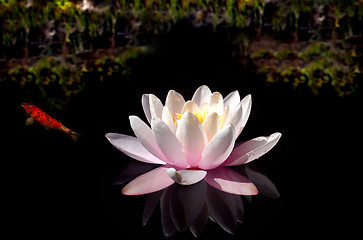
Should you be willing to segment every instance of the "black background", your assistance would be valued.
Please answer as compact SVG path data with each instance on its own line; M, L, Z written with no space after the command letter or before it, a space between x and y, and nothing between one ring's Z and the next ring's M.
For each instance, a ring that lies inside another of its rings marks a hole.
M156 53L137 62L131 81L113 79L104 82L92 81L92 75L85 90L76 96L63 111L47 112L84 137L74 144L69 137L61 132L46 130L39 126L25 126L26 116L20 106L22 101L32 101L31 97L13 83L1 83L2 155L3 217L6 221L5 229L15 237L35 237L51 239L58 237L98 237L102 239L139 239L143 237L163 238L159 209L154 214L147 226L142 227L141 222L145 196L121 196L122 187L111 184L130 159L109 144L104 135L109 132L114 132L133 135L128 119L128 115L136 115L146 120L142 111L141 100L142 93L153 93L164 102L167 93L171 88L181 93L187 101L201 84L207 84L212 91L220 91L224 97L234 90L239 90L241 97L252 93L252 109L250 118L240 137L240 141L281 131L282 137L274 149L255 162L274 183L282 196L276 200L259 195L254 197L251 205L245 201L245 223L239 224L235 235L228 234L215 223L209 221L200 239L215 237L226 239L294 238L298 236L309 237L348 236L358 230L360 182L361 159L359 152L361 140L361 112L362 95L360 89L348 96L340 99L332 89L322 90L321 95L314 95L308 90L293 90L289 84L267 84L250 69L243 69L231 55L232 49L223 33L215 33L210 29L196 29L178 25L170 33L160 39L154 46ZM175 234L171 239L194 239L190 232Z

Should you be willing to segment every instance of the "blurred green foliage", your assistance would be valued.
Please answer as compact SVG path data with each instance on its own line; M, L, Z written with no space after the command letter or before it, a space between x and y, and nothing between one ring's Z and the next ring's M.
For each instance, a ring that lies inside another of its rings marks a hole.
M272 50L268 51L264 49L252 53L250 57L255 64L259 66L258 73L266 75L267 82L282 82L291 83L296 90L303 85L307 85L316 95L324 87L333 87L339 96L344 96L354 92L356 87L355 78L360 73L359 66L355 59L356 54L353 49L349 51L338 48L333 42L319 42L308 43L303 47L299 45L287 45L277 50Z
M353 92L357 86L356 78L361 74L362 69L363 29L363 1L307 0L266 1L260 0L218 0L138 0L84 1L54 0L47 1L39 0L24 1L14 0L0 0L0 81L14 81L27 91L39 91L44 98L60 107L87 86L87 81L84 76L91 72L101 81L109 76L118 75L127 77L132 70L128 60L137 58L141 54L147 54L142 47L154 42L160 35L168 32L179 20L186 19L196 28L208 26L217 32L224 32L234 47L232 55L238 55L242 67L246 67L246 62L253 62L257 74L264 77L268 84L279 82L290 84L294 88L308 87L317 95L324 88L334 89L340 97Z
M16 82L26 91L31 91L31 95L35 96L39 95L53 108L62 109L72 99L71 97L83 90L91 79L98 79L102 82L105 78L116 77L122 80L128 80L132 70L129 66L131 61L146 53L145 49L141 47L136 47L127 50L117 57L111 56L104 56L92 62L85 62L79 65L75 65L69 62L63 62L61 58L51 57L42 58L35 64L29 67L18 65L12 68L3 76L3 80Z

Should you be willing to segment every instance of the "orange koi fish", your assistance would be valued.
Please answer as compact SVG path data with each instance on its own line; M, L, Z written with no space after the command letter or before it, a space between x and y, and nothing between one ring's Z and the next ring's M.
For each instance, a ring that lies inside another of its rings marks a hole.
M25 110L28 116L29 116L26 121L26 125L30 125L36 122L43 126L47 129L54 129L59 130L67 134L71 137L73 141L76 141L80 135L66 127L58 121L55 119L51 117L39 108L36 106L30 103L25 103L25 102L20 105L25 109Z

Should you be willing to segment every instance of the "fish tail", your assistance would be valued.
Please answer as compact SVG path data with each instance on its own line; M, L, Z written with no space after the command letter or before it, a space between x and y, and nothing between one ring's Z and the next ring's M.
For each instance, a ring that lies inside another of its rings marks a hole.
M72 131L72 132L69 133L69 135L75 143L77 141L80 139L78 138L82 136L80 135L79 134Z
M74 142L78 141L80 137L82 137L81 135L63 126L60 128L65 132L71 137Z

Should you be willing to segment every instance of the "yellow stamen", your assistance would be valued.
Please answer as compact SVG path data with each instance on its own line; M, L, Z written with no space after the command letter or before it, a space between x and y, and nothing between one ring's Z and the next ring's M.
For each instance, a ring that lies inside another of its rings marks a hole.
M223 124L223 115L221 115L219 116L220 120L220 128L222 128Z
M174 124L177 120L180 120L183 114L178 113L174 113L177 115L175 120L174 116L173 119Z
M206 111L202 112L198 110L194 111L193 114L197 117L199 121L203 124L204 121L208 113L208 111L204 110Z
M203 122L206 120L204 119L208 116L208 112L207 110L203 111L197 110L192 112L194 113L193 114L197 117L199 121L203 124ZM178 116L175 118L177 119L173 118L174 123L177 121L175 120L180 120L184 113L174 113ZM222 116L219 116L220 120L220 124L222 127L223 119L223 115L221 115ZM186 112L189 112L187 109Z

